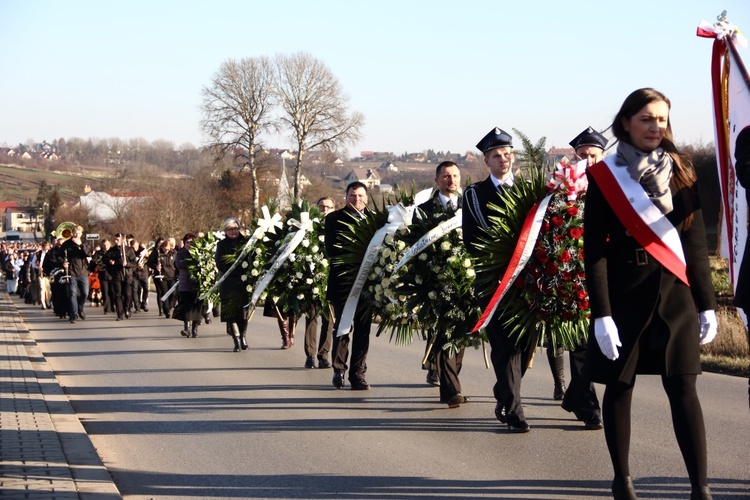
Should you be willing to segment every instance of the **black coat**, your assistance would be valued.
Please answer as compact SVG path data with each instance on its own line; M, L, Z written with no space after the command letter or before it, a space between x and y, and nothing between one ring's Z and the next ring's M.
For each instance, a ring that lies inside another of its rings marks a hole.
M250 295L246 289L246 284L241 280L244 270L240 264L230 274L226 276L219 286L219 292L221 304L221 321L226 322L237 322L247 319L249 309L244 307L250 300ZM233 255L246 244L248 238L240 234L237 239L224 238L217 243L215 255L215 261L220 277L224 276L232 265L225 257Z
M736 168L738 180L745 190L745 194L748 207L750 207L750 126L741 131L737 138L735 148ZM750 246L746 241L737 281L734 299L735 306L742 308L746 315L750 315Z
M345 302L351 289L352 283L346 283L342 276L346 267L334 262L336 257L340 256L346 253L345 248L340 248L338 244L345 244L344 240L340 240L340 234L349 231L345 224L353 222L358 215L357 210L347 204L344 208L332 212L327 215L325 221L325 246L326 252L329 258L330 265L327 286L327 299L332 302ZM365 209L365 216L371 215L371 211Z
M678 231L687 264L689 287L648 254L646 263L636 258L636 251L642 247L626 230L605 198L593 177L589 174L589 186L586 196L584 222L584 261L591 311L591 325L586 363L584 370L590 380L603 383L619 380L630 383L636 373L667 374L697 374L701 372L699 353L699 325L698 312L716 308L715 292L712 284L703 219L696 187L691 190L693 220L688 228L685 222L689 214L679 193L673 193L673 211L666 216ZM594 319L612 315L622 344L617 361L610 361L602 354L594 334Z

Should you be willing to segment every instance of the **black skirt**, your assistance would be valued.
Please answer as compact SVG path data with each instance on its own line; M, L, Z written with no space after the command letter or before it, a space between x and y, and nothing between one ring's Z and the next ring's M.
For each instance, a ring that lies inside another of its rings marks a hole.
M205 307L203 301L199 300L197 292L181 292L179 294L179 300L177 305L174 310L173 318L182 321L201 321L203 317Z

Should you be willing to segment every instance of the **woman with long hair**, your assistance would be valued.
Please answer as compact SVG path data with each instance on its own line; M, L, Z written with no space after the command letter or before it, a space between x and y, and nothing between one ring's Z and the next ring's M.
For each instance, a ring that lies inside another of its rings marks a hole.
M706 438L702 411L696 390L697 375L701 373L699 345L711 341L716 333L716 301L711 279L704 225L694 170L689 160L674 145L669 118L671 104L665 94L645 87L628 95L613 121L612 130L619 142L616 154L588 169L589 185L586 198L584 247L586 276L591 308L591 331L584 370L589 379L606 385L602 405L605 436L614 471L612 490L615 499L637 499L630 474L629 459L632 396L637 374L659 374L669 400L674 430L692 486L691 499L711 499L707 478Z

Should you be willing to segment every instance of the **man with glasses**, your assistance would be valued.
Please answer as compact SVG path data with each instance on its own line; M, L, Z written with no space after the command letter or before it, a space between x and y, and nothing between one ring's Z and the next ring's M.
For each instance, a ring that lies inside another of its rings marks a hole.
M317 338L317 329L318 321L317 316L306 318L305 338L304 347L306 357L305 368L311 369L316 367L315 362L316 356L318 363L317 368L330 368L331 364L328 359L328 355L331 349L332 339L332 324L329 320L328 315L323 315L321 322L321 330L319 342ZM320 213L323 218L335 210L335 204L332 198L328 197L322 197L317 202L317 206Z

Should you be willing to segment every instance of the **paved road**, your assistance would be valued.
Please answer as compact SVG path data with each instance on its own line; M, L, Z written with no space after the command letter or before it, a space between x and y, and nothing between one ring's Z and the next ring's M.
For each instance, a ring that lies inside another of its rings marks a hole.
M250 324L250 351L231 353L231 341L218 321L203 327L197 340L180 337L180 322L159 318L155 312L142 313L122 323L94 308L88 309L88 320L72 325L41 310L18 304L29 329L55 373L124 498L336 498L340 499L473 498L553 499L608 498L611 472L602 431L586 431L552 400L552 378L542 351L524 379L525 408L533 432L525 435L511 435L493 418L492 371L485 369L481 350L466 353L462 382L471 402L455 410L439 404L437 389L426 385L419 365L423 345L397 346L373 336L368 364L371 392L337 391L330 386L331 370L305 370L301 339L291 350L283 351L274 321L257 315ZM747 405L747 380L707 373L698 379L709 441L709 471L714 498L750 498L750 416ZM640 377L634 401L634 438L631 462L637 490L641 498L689 498L689 487L671 426L668 405L658 377Z

